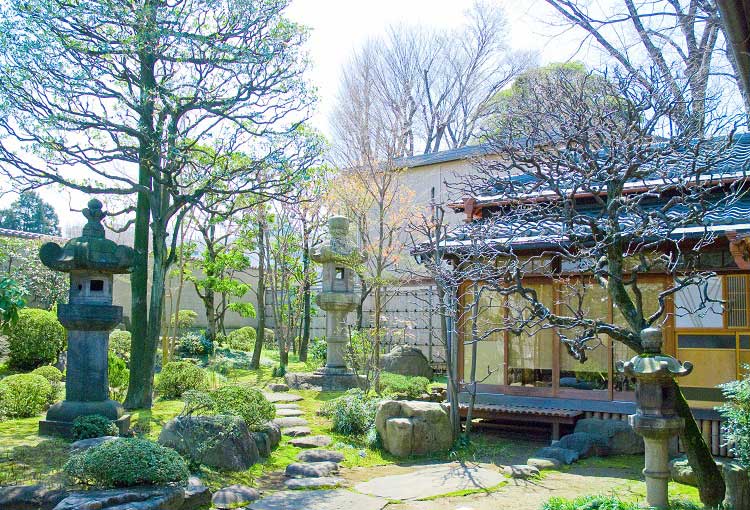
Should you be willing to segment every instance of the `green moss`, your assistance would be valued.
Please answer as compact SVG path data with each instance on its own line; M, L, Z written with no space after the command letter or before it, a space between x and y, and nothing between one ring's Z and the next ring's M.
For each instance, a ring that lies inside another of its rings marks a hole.
M484 488L468 489L460 490L423 498L416 499L419 501L428 501L451 497L462 497L474 494L490 494L498 490L508 484L506 480L492 487Z

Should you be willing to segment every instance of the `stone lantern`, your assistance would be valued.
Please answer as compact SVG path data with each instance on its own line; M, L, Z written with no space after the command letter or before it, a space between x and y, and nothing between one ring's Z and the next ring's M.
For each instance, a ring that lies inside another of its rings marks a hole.
M647 328L640 333L644 352L628 361L617 361L617 370L625 375L636 379L636 414L629 416L629 422L635 431L645 439L645 468L643 472L646 479L648 506L656 508L668 508L669 454L669 441L684 428L684 419L676 415L677 388L673 378L689 375L693 367L690 362L680 363L677 359L661 353L662 341L662 331L657 328Z
M128 430L130 419L119 402L109 399L108 362L109 332L122 321L122 307L112 305L113 287L113 274L131 273L133 262L133 250L107 239L101 222L105 215L100 201L92 198L83 212L88 221L84 227L81 236L70 240L62 247L52 242L44 244L40 249L39 256L44 265L54 270L70 273L69 303L57 305L58 318L67 331L68 346L65 400L52 406L48 411L45 420L40 421L39 434L70 436L73 420L80 416L97 414L105 416L115 422L122 434Z
M332 216L328 221L330 239L328 244L312 254L311 258L322 265L322 290L316 297L317 306L326 311L326 328L327 358L326 365L312 374L287 374L287 382L294 387L306 385L330 389L357 387L358 380L346 365L345 356L349 335L346 321L348 313L356 308L359 298L354 291L353 279L354 275L353 267L366 261L366 256L348 242L349 219L342 216Z

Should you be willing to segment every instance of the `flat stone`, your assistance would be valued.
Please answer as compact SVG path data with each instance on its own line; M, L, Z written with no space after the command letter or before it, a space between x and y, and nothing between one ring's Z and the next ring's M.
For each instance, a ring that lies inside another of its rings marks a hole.
M281 418L276 418L272 421L283 429L286 428L291 427L308 426L308 421L302 418L296 417L279 417Z
M408 500L428 498L463 490L486 490L498 485L507 479L497 470L485 468L474 464L450 463L426 467L410 473L380 477L356 485L355 489L362 493L384 498L388 500Z
M303 397L297 394L278 392L274 393L265 393L263 394L269 402L275 403L280 402L294 402L299 401L304 399Z
M98 510L102 509L117 510L179 510L183 504L185 491L178 487L134 487L105 490L96 490L76 492L72 493L55 506L53 510Z
M232 485L219 490L212 496L211 501L213 507L220 509L233 509L245 506L259 498L259 494L257 490L248 486L236 485Z
M559 460L550 458L536 458L532 457L527 460L527 465L535 467L540 470L547 469L557 469L561 466L561 462Z
M275 404L274 404L277 410L286 409L293 409L297 410L301 408L298 404L290 403L277 403Z
M252 503L249 508L253 510L348 510L354 509L359 510L381 510L389 503L386 499L360 494L343 489L333 490L287 491L278 492Z
M507 476L517 479L526 479L534 477L539 476L540 473L538 468L530 465L511 465L503 467L503 473Z
M71 450L76 453L99 445L110 441L119 439L119 436L104 436L100 437L84 439L76 441L71 444Z
M294 417L301 416L305 414L301 409L277 409L276 414L277 417Z
M552 458L557 460L564 464L570 464L578 460L579 456L577 451L551 446L540 449L534 453L533 457L540 458Z
M310 427L304 426L297 427L287 427L282 429L282 434L293 437L299 437L311 435L311 431Z
M329 445L332 441L329 436L321 435L317 435L313 436L310 436L292 439L288 442L296 447L305 448L309 448L324 447Z
M297 463L293 463L288 465L285 472L286 476L293 478L309 478L326 477L332 474L338 473L339 467L337 463L331 462L315 462L309 463L299 462Z
M267 387L270 391L275 392L285 392L289 391L289 387L287 384L281 383L272 383L267 385Z
M301 462L315 463L320 462L328 462L339 463L344 460L344 456L341 452L319 449L314 449L301 452L297 455L297 460ZM318 435L313 437L319 437Z
M38 485L0 487L0 508L4 509L25 510L48 510L53 508L67 496L67 492L63 490L50 489L50 488L40 484Z
M320 477L316 478L298 478L286 480L285 483L286 488L291 490L314 489L334 488L340 486L344 481L344 479L336 477Z

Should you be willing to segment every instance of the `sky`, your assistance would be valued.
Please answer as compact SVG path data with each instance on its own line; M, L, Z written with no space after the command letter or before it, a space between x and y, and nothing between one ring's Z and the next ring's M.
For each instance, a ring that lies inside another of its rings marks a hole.
M311 62L308 78L317 89L319 102L311 123L328 136L328 118L336 98L341 69L356 48L368 39L382 35L390 25L403 23L420 25L437 30L449 30L464 23L464 11L470 7L473 0L294 0L286 12L289 18L308 27L311 33L307 46ZM513 49L537 51L540 64L563 61L573 58L595 65L602 55L596 50L580 51L581 34L574 31L563 32L548 21L558 19L543 0L496 0L497 5L504 7L509 24L508 42ZM84 221L80 213L71 211L71 205L80 210L87 199L81 194L72 195L68 191L55 187L40 190L42 197L54 206L59 216L63 235L77 235L79 227Z

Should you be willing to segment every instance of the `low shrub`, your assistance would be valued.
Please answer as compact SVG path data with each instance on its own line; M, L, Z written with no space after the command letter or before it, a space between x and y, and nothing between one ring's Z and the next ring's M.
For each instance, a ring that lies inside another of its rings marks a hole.
M118 436L118 431L117 426L111 420L104 416L99 415L78 416L74 421L72 428L72 435L74 440L79 440L107 436Z
M48 366L42 366L35 369L30 373L34 374L39 375L43 377L48 380L52 385L61 383L63 376L62 372L56 367L47 365Z
M259 390L248 386L227 385L210 392L210 397L213 404L213 409L216 414L228 414L242 417L251 431L261 430L263 425L275 417L275 406L267 400Z
M129 381L129 371L123 359L111 352L108 352L108 375L110 394L110 398L121 401L125 398Z
M187 332L178 339L177 349L180 355L185 357L204 356L211 355L214 351L214 345L212 341L203 334L199 334L194 332Z
M112 331L109 336L109 352L122 360L127 364L128 364L130 360L131 338L131 334L129 331L116 329Z
M0 415L10 418L19 418L35 416L42 412L53 399L56 392L48 380L40 374L14 374L0 380Z
M331 418L333 431L345 435L357 435L366 434L374 425L379 400L369 397L360 389L351 389L340 397L323 404L320 410L320 414Z
M750 467L750 375L745 374L742 379L724 384L720 386L726 402L718 409L725 420L722 427L725 440L730 445L730 450L741 464L747 468Z
M248 326L234 330L227 335L227 343L230 349L231 349L249 352L253 351L257 335L255 328Z
M275 332L273 329L265 328L264 331L264 347L271 349L275 347Z
M383 371L380 375L380 384L381 392L385 395L393 395L402 396L410 400L418 399L422 394L428 393L428 387L430 383L429 379L419 376L407 376Z
M194 364L184 361L167 362L162 368L162 370L157 379L156 386L156 390L163 398L168 399L179 398L185 392L189 390L204 390L208 387L207 374L203 369Z
M542 505L542 510L639 510L644 507L635 502L625 502L614 496L608 496L596 495L594 496L584 496L574 499L570 499L555 497L551 498ZM675 500L670 503L669 510L698 510L703 506L687 501Z
M179 310L177 313L177 323L176 325L179 331L180 330L188 329L194 327L197 321L198 316L196 312L192 310ZM175 327L175 316L171 314L170 324Z
M65 349L66 332L53 312L39 309L23 309L18 312L18 319L10 329L10 333L8 337L9 361L10 366L24 370L31 369L56 362L59 353Z
M311 359L318 361L326 361L327 357L327 341L323 338L315 337L311 342L308 348L308 353Z
M187 481L189 473L186 461L174 450L145 439L137 438L123 438L96 446L72 456L64 466L65 473L78 483L98 487L127 487L139 485L153 485Z

